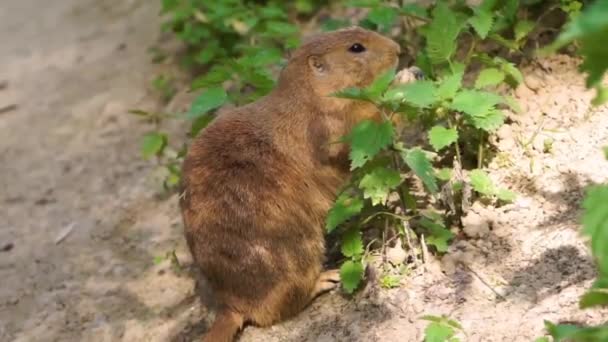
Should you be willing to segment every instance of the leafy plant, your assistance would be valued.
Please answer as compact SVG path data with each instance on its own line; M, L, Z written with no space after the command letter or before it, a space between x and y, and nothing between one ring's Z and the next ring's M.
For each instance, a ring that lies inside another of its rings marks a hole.
M593 102L596 106L608 101L608 90L601 84L603 75L608 68L608 50L605 45L608 44L608 2L602 1L595 1L589 8L578 16L566 28L560 35L553 45L548 50L553 51L562 47L575 41L579 44L579 53L583 58L583 62L581 66L581 71L587 73L587 87L597 89L597 95Z
M608 209L605 204L608 203L608 185L591 186L587 192L583 205L584 210L583 221L583 234L589 238L591 243L591 250L594 257L598 264L599 275L591 289L580 298L579 306L583 309L597 307L608 307L608 247ZM608 325L604 325L591 327L583 327L567 324L555 324L545 320L546 328L555 341L579 341L583 342L590 341L601 341L608 340Z
M427 326L425 330L425 342L457 342L461 340L456 336L458 333L463 331L462 326L456 321L446 316L437 316L427 315L420 318L430 322Z
M604 1L596 1L582 13L576 17L560 36L550 49L554 49L575 41L580 42L580 52L584 60L581 70L587 73L587 87L597 89L597 96L592 103L597 104L606 102L608 98L606 89L601 85L601 81L605 74L608 67L606 60L608 53L608 48L605 44L608 31L608 4ZM582 221L583 227L582 234L590 239L591 251L598 265L598 277L591 289L580 298L579 307L583 309L598 307L608 307L608 247L608 209L606 205L608 201L608 185L597 185L588 188L583 204L584 213ZM555 324L545 320L546 329L556 342L563 341L573 341L580 342L608 340L608 325L604 325L587 327L568 324ZM605 155L608 160L608 148L604 148Z
M504 108L516 109L513 100L496 92L499 85L506 84L516 85L524 79L515 66L501 57L492 58L476 48L488 39L508 44L515 50L519 49L519 43L533 28L531 23L519 20L514 11L487 0L479 6L450 5L442 1L429 8L411 7L400 9L388 6L379 11L374 11L379 2L369 1L359 5L372 7L368 20L378 29L392 25L395 21L388 11L402 15L425 19L426 23L416 30L426 43L417 61L418 66L426 70L427 79L405 84L393 85L394 71L379 76L369 87L344 89L334 96L370 102L376 105L382 113L381 121L366 121L359 123L345 139L350 145L351 170L354 174L351 184L338 199L328 218L328 230L362 212L367 214L358 220L363 223L371 217L384 216L403 235L403 221L439 253L445 253L454 234L447 226L460 225L456 216L446 222L440 215L431 219L418 211L415 194L407 181L414 174L429 197L440 200L440 189L455 193L464 189L458 184L469 183L480 196L509 203L516 195L506 189L496 187L482 169L488 147L487 138L505 122ZM406 147L402 140L403 130L392 122L403 121L422 126L427 132L425 145ZM474 63L484 65L471 85L464 81L464 76ZM496 26L508 9L514 26L510 29ZM364 264L360 254L344 253L349 260L345 267L352 268L356 263ZM348 229L348 240L355 238L358 245L362 245L360 234L353 235L352 231L364 229L356 224ZM469 179L455 179L453 174L462 174L461 168L472 168ZM351 292L359 282L351 276L344 285L347 292ZM506 30L513 30L515 39L510 40L499 35ZM346 195L356 207L344 206ZM469 45L464 54L460 52L464 40ZM335 220L338 213L344 214L341 220Z

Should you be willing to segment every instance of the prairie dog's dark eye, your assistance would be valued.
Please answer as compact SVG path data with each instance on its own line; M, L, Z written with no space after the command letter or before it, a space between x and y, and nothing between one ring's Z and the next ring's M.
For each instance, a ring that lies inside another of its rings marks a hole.
M362 44L356 43L352 45L351 45L348 50L351 52L356 53L360 53L365 51L366 49Z

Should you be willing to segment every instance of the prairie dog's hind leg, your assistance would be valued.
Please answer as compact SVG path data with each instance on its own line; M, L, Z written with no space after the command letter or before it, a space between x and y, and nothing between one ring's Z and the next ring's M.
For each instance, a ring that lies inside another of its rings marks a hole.
M315 285L311 298L313 299L322 294L331 290L335 288L339 285L340 281L340 274L338 268L333 270L328 270L321 273Z

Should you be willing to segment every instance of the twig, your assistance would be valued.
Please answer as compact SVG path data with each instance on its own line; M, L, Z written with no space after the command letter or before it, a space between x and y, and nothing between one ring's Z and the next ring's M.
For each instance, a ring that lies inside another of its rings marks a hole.
M404 219L402 222L405 237L405 241L408 248L410 252L414 259L414 262L417 266L419 263L419 261L415 251L415 247L412 244L409 225Z
M420 239L422 255L423 264L426 264L428 260L428 248L425 241L424 234L422 234L420 235Z
M478 149L478 168L481 169L483 165L484 149L484 133L482 130L480 133L480 139Z
M12 104L7 106L1 107L0 108L0 114L3 114L7 112L12 111L18 108L16 104Z
M64 228L58 235L55 240L55 244L57 245L59 244L67 238L72 232L75 226L75 223L73 222Z
M460 263L470 272L475 276L487 287L498 297L503 301L506 301L506 298L495 289L476 272L469 266L466 263L462 262Z

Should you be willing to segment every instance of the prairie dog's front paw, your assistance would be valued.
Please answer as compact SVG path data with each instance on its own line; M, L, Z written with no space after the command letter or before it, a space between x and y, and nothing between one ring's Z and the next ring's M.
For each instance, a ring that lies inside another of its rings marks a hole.
M395 84L404 84L413 82L424 78L424 74L422 70L418 67L412 66L412 67L404 69L403 69L396 74L394 81Z

